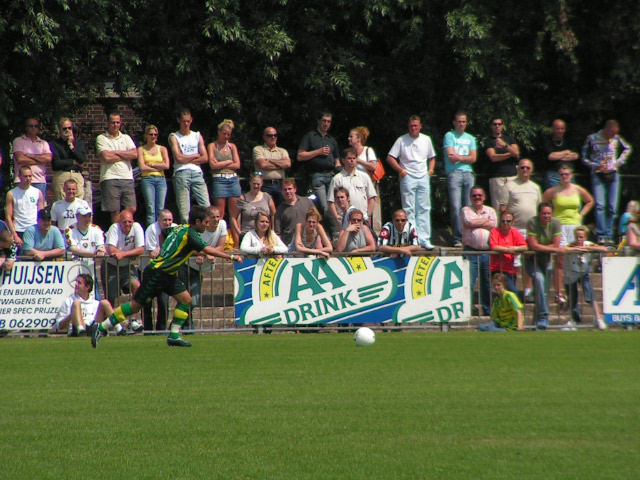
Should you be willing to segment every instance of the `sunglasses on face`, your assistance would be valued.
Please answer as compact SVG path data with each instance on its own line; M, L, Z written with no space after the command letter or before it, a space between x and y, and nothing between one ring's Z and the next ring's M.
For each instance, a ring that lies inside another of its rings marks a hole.
M272 138L277 138L278 136L278 134L276 133L274 134L265 134L265 137Z
M503 219L502 218L501 223L506 223L508 224L513 222L513 219Z

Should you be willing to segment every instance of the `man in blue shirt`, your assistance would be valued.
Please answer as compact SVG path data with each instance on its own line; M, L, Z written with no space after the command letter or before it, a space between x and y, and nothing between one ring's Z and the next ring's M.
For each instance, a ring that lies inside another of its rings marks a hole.
M56 228L52 228L51 213L47 210L43 209L38 211L37 220L37 224L33 226L28 227L23 236L23 246L21 251L21 255L33 257L34 261L43 261L49 259L55 259L63 256L65 252L65 244L61 232Z

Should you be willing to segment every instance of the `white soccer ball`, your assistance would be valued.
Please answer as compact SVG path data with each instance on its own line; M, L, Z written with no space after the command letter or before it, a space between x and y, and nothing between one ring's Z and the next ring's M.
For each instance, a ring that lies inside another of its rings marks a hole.
M366 327L362 327L357 329L354 335L354 340L357 346L369 346L375 344L375 335L374 331Z

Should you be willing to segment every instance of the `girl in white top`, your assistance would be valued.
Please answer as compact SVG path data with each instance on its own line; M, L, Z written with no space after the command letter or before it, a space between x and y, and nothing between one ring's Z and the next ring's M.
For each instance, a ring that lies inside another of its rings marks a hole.
M333 248L329 239L321 223L322 217L315 207L309 210L306 215L304 224L298 223L295 230L294 238L289 248L289 252L297 252L329 258Z
M376 170L378 161L375 153L373 149L365 146L370 133L367 127L359 126L350 131L348 138L349 145L357 150L357 163L356 168L370 174Z
M245 234L240 245L240 250L244 253L252 255L256 255L265 256L275 254L282 254L287 253L288 248L276 234L272 231L270 218L267 212L260 212L255 219L255 229Z

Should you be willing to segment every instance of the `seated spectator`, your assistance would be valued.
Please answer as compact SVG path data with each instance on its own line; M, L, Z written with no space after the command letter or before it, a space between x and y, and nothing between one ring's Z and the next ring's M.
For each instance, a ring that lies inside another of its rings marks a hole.
M502 274L498 273L493 276L492 283L494 295L490 316L492 321L478 325L478 330L483 331L504 331L523 330L523 316L522 312L523 308L522 304L514 292L507 290L506 285L506 277Z
M200 306L202 282L202 274L212 272L215 260L215 256L200 252L199 254L190 257L188 263L183 264L178 272L178 276L186 286L192 297L192 306ZM208 207L209 217L209 222L200 236L208 246L213 247L216 251L223 252L227 235L227 226L225 221L221 217L219 209L214 206Z
M261 211L269 212L270 218L273 220L276 210L274 202L270 194L262 191L263 181L261 174L254 173L249 176L250 190L239 197L236 204L230 204L229 208L230 214L230 226L234 233L234 238L240 239L242 235L253 229L256 216Z
M23 243L23 236L25 231L28 227L36 224L38 211L44 208L44 196L40 190L31 185L33 176L31 167L22 167L20 170L20 184L8 192L6 196L5 209L6 222L18 247L22 247Z
M72 179L76 181L77 187L77 198L81 199L85 199L84 187L85 183L82 173L83 164L85 163L87 154L86 146L80 139L76 138L73 129L73 123L69 118L64 117L59 120L58 129L61 136L49 143L52 154L52 162L53 178L51 186L56 201L63 199L65 195L64 190L64 184L67 180Z
M628 202L625 213L620 217L618 232L621 241L626 234L628 224L637 221L638 212L640 211L640 201L632 200Z
M140 223L134 222L132 213L126 209L120 212L118 223L113 223L107 232L106 241L107 259L101 271L101 279L106 296L112 306L121 292L135 294L140 284L137 265L138 257L144 253L144 233ZM129 324L134 332L138 332L144 329L143 325L134 320ZM126 332L122 329L116 333L126 335Z
M43 261L49 259L62 259L65 252L65 244L61 232L56 228L52 228L51 215L48 210L42 209L37 214L38 219L36 225L27 228L24 234L24 241L21 255L32 257L35 261Z
M504 210L500 216L500 222L499 226L491 230L489 242L490 250L500 252L500 254L492 254L490 260L490 272L493 274L497 272L501 273L505 276L506 282L506 289L513 292L517 292L516 280L517 278L517 271L514 263L517 255L521 252L529 250L525 239L518 229L513 228L514 214L508 210Z
M74 259L89 258L100 258L105 256L106 252L104 236L102 229L98 226L92 223L92 210L87 206L81 206L76 212L77 223L66 229L65 233L67 249L72 253Z
M141 261L141 270L144 270L149 263L149 259L153 259L157 258L160 252L162 243L162 231L178 226L173 221L173 213L167 209L163 209L158 216L158 220L149 225L145 232L145 247L144 256ZM156 330L166 330L167 325L169 296L162 291L156 298L157 311L156 318ZM144 329L149 331L153 330L152 300L143 306L143 317Z
M303 223L307 212L315 206L309 198L297 195L297 187L295 179L291 178L285 178L282 182L282 193L285 201L277 207L274 222L274 229L276 234L281 237L284 243L288 245L292 241L297 223Z
M64 182L64 199L54 202L51 208L52 224L57 227L62 233L69 227L75 224L77 220L76 215L77 210L81 207L83 207L88 210L89 206L87 202L77 197L78 186L76 181L71 179Z
M307 212L304 224L297 224L294 237L294 241L289 245L289 252L295 252L304 253L308 255L315 255L320 257L329 258L333 248L324 228L321 224L322 218L318 210L314 207Z
M375 240L369 228L364 225L364 217L363 212L357 209L353 209L349 216L349 226L341 231L336 246L336 252L362 253L367 252L375 252L376 248Z
M607 248L603 246L599 246L587 240L588 228L584 226L578 226L575 231L575 235L576 239L575 243L569 245L569 252L566 257L564 273L564 285L568 295L572 318L566 323L565 328L573 330L581 321L580 309L578 303L578 284L581 284L585 302L592 305L594 313L594 324L598 329L603 330L607 328L601 316L597 301L595 300L590 281L590 275L592 268L592 252L596 252L607 253Z
M406 212L402 209L398 209L393 214L391 222L387 222L382 228L378 237L378 250L393 257L404 256L412 256L412 254L420 249L418 238L414 227L408 220Z
M334 207L337 214L336 221L336 231L334 234L334 241L337 241L341 229L346 228L349 224L349 217L350 213L355 207L351 205L349 190L343 187L342 187L335 190L334 195L335 200Z
M343 166L342 170L333 177L330 184L327 199L329 210L335 221L336 230L340 225L338 215L335 206L334 194L336 189L341 188L346 188L349 192L350 204L364 213L365 222L372 216L377 194L369 174L357 169L357 164L358 160L357 156L356 149L352 147L344 150L342 162Z
M92 276L88 274L80 274L76 279L75 289L74 294L65 299L61 306L56 321L56 332L62 332L67 331L69 337L81 337L87 335L87 329L89 329L95 324L102 322L113 313L112 307L107 300L96 300L92 294L94 283Z
M18 247L14 240L10 231L8 229L4 230L0 230L0 270L7 272L11 270L16 260ZM0 221L1 223L5 222Z
M165 177L165 170L169 170L170 164L167 148L157 144L159 130L153 125L147 125L145 128L145 135L146 143L137 149L138 163L141 172L142 180L141 190L146 204L146 225L150 226L157 220L161 212L164 208L167 191L167 185Z
M255 228L246 234L243 238L240 248L241 252L251 255L257 255L264 256L276 254L282 254L287 253L288 248L283 242L272 230L268 213L264 212L260 212L256 217L254 222Z

